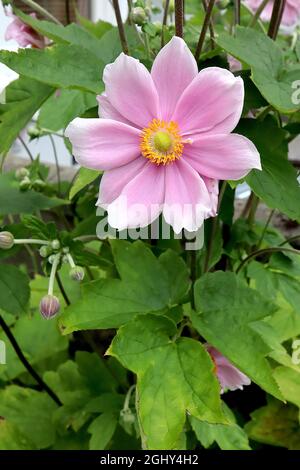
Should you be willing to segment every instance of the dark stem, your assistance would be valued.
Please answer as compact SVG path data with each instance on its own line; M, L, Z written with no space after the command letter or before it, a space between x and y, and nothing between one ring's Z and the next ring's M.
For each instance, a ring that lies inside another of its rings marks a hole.
M165 46L164 45L164 28L167 24L167 19L168 15L169 5L170 0L166 0L164 11L162 26L161 39L161 47Z
M34 160L34 158L29 148L21 136L19 135L18 137L23 146L27 153L32 163Z
M71 23L70 6L70 0L65 0L65 6L66 20L67 24L70 24Z
M294 254L300 255L300 250L293 249L291 248L286 248L282 247L278 246L280 247L275 247L263 249L255 251L248 256L241 262L236 271L236 274L238 274L250 260L254 258L263 254L281 252L288 252Z
M58 286L63 297L67 306L69 306L71 303L69 299L62 283L58 272L56 272L56 275L55 275Z
M132 25L131 17L132 5L132 0L127 0L128 8L128 14L127 23L130 25Z
M276 40L277 35L278 33L282 18L284 9L285 7L286 0L276 0L274 3L273 9L268 32L268 36L274 40Z
M274 214L275 210L273 209L270 213L268 218L266 222L263 230L261 236L257 245L257 249L259 249L262 243L267 230L272 218Z
M40 15L48 20L52 21L60 25L62 25L62 23L49 12L33 0L21 0L25 5L29 6L32 10L36 12Z
M234 21L235 25L239 25L240 24L241 16L240 11L241 13L241 1L239 0L234 0Z
M53 400L57 405L61 406L62 404L57 396L49 387L43 380L30 364L25 357L19 345L9 327L6 323L3 317L0 314L0 325L6 335L18 357L28 372L36 381L40 386Z
M211 43L211 48L214 49L215 47L215 36L213 24L212 19L211 19L209 23L209 27ZM207 0L202 0L203 7L205 12L207 12Z
M289 243L299 240L300 240L300 235L296 235L296 236L291 237L285 240L284 242L280 243L279 247L280 246L284 246L282 245Z
M56 147L53 136L50 133L49 136L51 143L53 151L55 161L57 177L58 189L59 196L61 193L61 182L60 173L60 169L57 152Z
M183 38L183 0L175 0L175 32L176 36Z
M119 34L121 44L123 52L128 55L129 55L129 50L127 41L125 33L124 25L123 24L119 6L119 1L117 0L112 0L116 18Z
M248 214L252 204L253 199L255 196L253 192L252 191L246 203L241 215L242 218L246 218Z
M257 9L252 19L249 24L249 27L253 27L259 19L261 14L270 0L262 0L262 1L260 5Z
M215 2L215 0L209 0L209 2L207 6L206 12L203 24L196 50L195 54L195 58L198 63L200 57L205 39L206 34L210 23L213 9Z

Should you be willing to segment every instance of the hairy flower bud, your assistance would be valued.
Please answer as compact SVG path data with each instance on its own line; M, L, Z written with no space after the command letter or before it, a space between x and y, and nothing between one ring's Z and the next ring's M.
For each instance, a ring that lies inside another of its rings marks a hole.
M8 250L13 247L14 243L14 237L11 233L7 231L2 231L4 232L0 232L0 248L6 250Z
M76 266L72 268L71 269L69 273L71 279L78 282L82 281L84 279L85 273L84 269L80 266Z
M29 177L30 172L29 171L27 168L23 167L20 168L15 171L15 175L16 179L21 180L26 177Z
M30 138L30 140L41 137L43 134L43 132L39 129L36 127L32 127L28 129L28 134Z
M41 299L40 306L40 312L42 316L46 319L50 319L54 317L59 311L60 307L60 303L58 298L56 296L52 295L46 295Z
M45 258L49 256L52 252L52 250L50 246L48 245L44 245L39 249L39 253L41 257Z
M31 182L28 176L25 176L20 182L19 186L21 191L25 191L30 188L31 184Z
M52 249L57 250L60 248L60 241L56 239L52 241L51 244Z
M147 14L144 8L140 7L136 7L132 9L131 16L131 20L136 24L140 26L142 26L145 22L147 19Z

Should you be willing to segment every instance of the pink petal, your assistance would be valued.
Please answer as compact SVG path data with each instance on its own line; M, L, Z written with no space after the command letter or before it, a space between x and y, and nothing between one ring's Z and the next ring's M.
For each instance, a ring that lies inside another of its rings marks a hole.
M212 217L214 217L217 215L218 207L219 183L219 181L214 179L208 178L204 176L202 176L202 178L206 186L210 196L211 202L211 211L209 215Z
M130 228L145 227L150 224L158 217L161 211L164 198L165 184L165 167L162 165L158 166L148 161L147 163L134 179L131 180L125 187L118 198L111 204L107 207L109 225L114 228L121 230L125 228Z
M197 64L195 59L184 40L174 35L169 43L161 49L153 63L151 74L159 95L161 114L162 119L169 121L175 109L178 100L185 89L198 74Z
M237 180L246 176L251 169L261 169L260 156L255 146L250 140L243 136L236 134L231 134L227 135L204 135L195 139L192 144L186 144L184 148L184 158L193 168L201 174L214 179L225 180L229 179L233 180Z
M104 70L103 79L105 86L105 91L108 98L113 107L126 118L141 127L146 127L151 120L155 118L159 118L159 106L158 95L154 84L150 74L144 65L137 60L122 53L113 64L107 65Z
M211 67L202 70L186 89L179 100L174 113L172 119L178 123L182 133L187 135L202 133L226 134L231 132L236 126L242 113L244 97L244 88L243 81L240 77L236 77L229 71L221 68Z
M148 162L144 157L140 157L127 164L120 167L116 168L106 171L102 177L100 185L99 198L96 204L104 207L108 204L112 203L121 193L124 188L129 182L135 178L139 172L141 172L144 167Z
M99 104L98 110L98 114L100 118L116 120L132 126L135 127L135 125L133 124L118 112L112 105L107 97L105 93L102 94L97 96L96 98Z
M183 228L191 232L195 231L202 225L203 221L211 211L211 200L206 185L198 173L188 164L182 158L174 163L166 166L166 182L165 201L163 210L163 214L166 222L172 226L175 233L179 233Z
M137 158L140 154L139 141L140 143L140 131L123 123L111 120L92 118L94 119L75 118L68 126L65 131L65 135L70 139L73 147L73 154L78 163L84 167L101 170L109 170L126 164Z

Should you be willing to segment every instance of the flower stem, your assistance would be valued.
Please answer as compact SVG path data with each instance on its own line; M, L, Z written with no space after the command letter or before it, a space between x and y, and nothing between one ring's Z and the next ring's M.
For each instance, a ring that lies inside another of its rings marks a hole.
M75 238L74 237L74 241L80 241L84 243L85 242L96 241L100 241L98 237L95 235L82 235L84 236L79 236Z
M167 19L168 15L169 5L170 0L166 0L163 17L162 27L161 36L161 47L163 47L165 43L164 42L164 28L167 24Z
M257 249L259 249L262 243L268 227L274 214L275 210L273 209L270 213L268 218L263 229L261 236L257 245Z
M215 0L209 0L209 2L207 6L206 12L203 24L200 34L195 54L195 58L198 63L200 57L205 39L206 34L210 23L213 9L215 2Z
M57 271L56 270L56 275L55 275L57 283L63 298L67 306L71 305L71 303L68 297L61 280L59 275Z
M249 27L254 27L256 23L259 19L261 14L270 0L263 0L257 9L251 20L249 24Z
M117 0L112 0L116 18L119 34L121 44L123 52L128 55L129 55L129 50L124 27L119 6L119 1Z
M62 26L63 26L62 23L49 12L41 6L34 1L32 0L21 0L24 4L28 6L34 11L38 13L45 18L58 24Z
M291 237L285 240L284 242L280 243L279 247L280 246L284 246L282 245L295 241L300 240L300 235L296 235L296 236Z
M57 396L43 380L27 360L24 355L16 339L2 316L0 314L0 325L11 344L15 352L25 368L28 372L36 381L40 386L52 399L57 405L61 406L62 404Z
M183 0L175 0L175 32L176 36L183 38Z
M50 242L46 240L36 239L15 239L14 242L14 244L34 244L45 245L49 245L50 243Z
M48 290L48 295L53 295L54 285L55 277L57 269L60 259L61 255L60 254L56 254L58 255L55 255L52 265L50 274Z
M239 0L234 0L234 21L235 25L239 25L240 24L241 16L240 14L241 10L241 1Z
M67 253L66 255L69 263L71 267L71 268L75 268L76 266L74 261L73 258L70 253Z
M263 254L281 252L286 252L298 255L300 255L300 250L298 250L290 248L286 248L278 246L279 247L275 247L257 250L253 252L242 261L238 267L236 271L237 275L245 266L252 259Z
M129 409L129 405L132 394L136 387L135 383L134 385L133 385L129 388L127 393L125 399L122 411L127 411Z
M209 23L209 27L211 43L211 49L214 49L215 47L215 37L214 28L212 20L212 18ZM205 12L207 13L207 0L202 0L203 7Z
M61 184L60 169L56 147L53 136L50 133L49 136L53 150L54 157L55 161L57 177L58 189L58 193L61 194Z
M286 0L278 0L274 2L272 13L272 14L269 26L268 35L271 39L276 40L277 35L278 33L282 18L284 9L285 7Z
M32 163L35 160L29 148L21 136L19 134L18 138L22 144L28 155Z

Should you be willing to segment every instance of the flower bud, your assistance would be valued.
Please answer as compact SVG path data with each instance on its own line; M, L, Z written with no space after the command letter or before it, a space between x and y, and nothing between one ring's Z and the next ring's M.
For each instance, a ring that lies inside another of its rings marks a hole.
M71 279L78 282L82 281L84 279L85 273L84 269L80 266L76 266L72 268L71 269L69 273Z
M131 12L131 20L136 24L140 26L142 26L145 22L147 19L147 14L143 7L134 7Z
M41 190L45 188L46 184L43 180L39 179L36 179L33 183L33 188L36 190Z
M14 237L11 233L7 231L2 231L4 232L0 232L0 248L6 250L8 250L13 247L14 243Z
M15 173L15 175L16 179L21 180L25 177L29 177L30 172L29 171L27 168L23 167L22 167L18 169L17 169Z
M60 241L56 239L51 242L51 246L53 250L58 250L60 247Z
M25 176L20 182L19 186L21 191L25 191L30 188L31 184L31 182L28 176Z
M63 247L62 251L64 254L68 254L70 250L69 247Z
M43 132L39 129L36 127L32 127L27 130L29 131L27 131L30 138L30 140L41 137L43 134Z
M60 307L60 303L58 298L55 296L51 295L47 295L42 298L42 299L40 303L40 312L42 316L46 319L50 319L54 317L59 311Z
M135 420L135 416L129 408L128 409L124 410L126 409L121 410L120 415L121 418L125 424L134 424Z
M49 256L52 252L52 250L50 246L48 245L44 245L39 249L39 253L41 257L45 258Z

